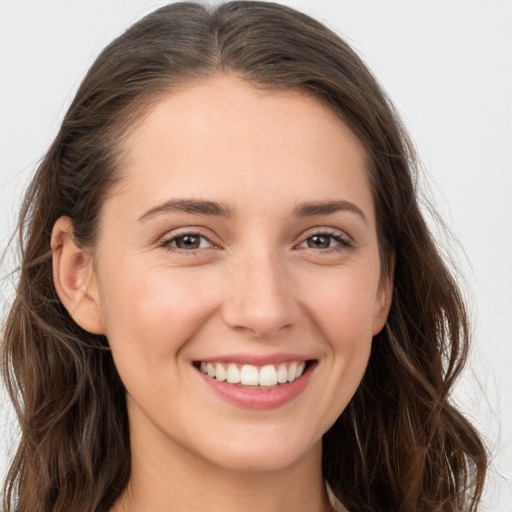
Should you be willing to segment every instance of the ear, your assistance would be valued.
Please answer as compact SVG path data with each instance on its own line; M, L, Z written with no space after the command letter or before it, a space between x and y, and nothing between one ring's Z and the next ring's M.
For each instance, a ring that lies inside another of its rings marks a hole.
M75 322L85 330L94 334L106 334L102 318L96 277L91 256L76 244L72 222L69 217L60 217L54 225L51 240L54 285L61 301Z
M390 257L389 266L384 276L384 273L381 277L376 297L374 316L372 327L372 335L374 336L380 332L386 323L392 301L395 259L394 255Z

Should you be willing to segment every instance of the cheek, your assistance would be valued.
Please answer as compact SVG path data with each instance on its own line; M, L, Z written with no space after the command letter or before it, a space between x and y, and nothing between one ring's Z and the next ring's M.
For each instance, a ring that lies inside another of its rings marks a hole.
M378 273L371 269L362 267L357 269L353 268L341 268L312 277L309 281L303 283L306 290L304 294L306 307L317 326L334 347L338 345L347 349L353 348L357 350L359 343L370 342L372 338L372 330L376 307L378 284Z
M326 412L322 417L322 428L327 431L346 407L359 386L367 366L372 346L372 329L378 285L378 272L364 267L356 268L340 267L331 273L327 272L318 275L308 283L304 282L308 289L307 300L304 305L311 319L315 337L324 340L327 353L324 371L330 375L326 380L319 405Z
M115 271L109 274L103 282L102 293L102 307L108 338L114 351L132 356L136 355L157 364L163 364L174 355L193 334L209 314L215 301L204 291L208 289L198 272L192 276L187 272L173 272L170 268L150 267L134 264L129 265L130 271L123 271L123 265L118 264Z

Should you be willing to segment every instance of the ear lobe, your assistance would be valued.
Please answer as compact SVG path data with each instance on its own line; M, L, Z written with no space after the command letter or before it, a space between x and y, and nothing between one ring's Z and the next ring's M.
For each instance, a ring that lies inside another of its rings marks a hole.
M54 285L61 301L75 322L84 329L94 334L106 334L101 314L99 295L91 256L75 244L72 220L68 217L60 217L54 225L51 240Z

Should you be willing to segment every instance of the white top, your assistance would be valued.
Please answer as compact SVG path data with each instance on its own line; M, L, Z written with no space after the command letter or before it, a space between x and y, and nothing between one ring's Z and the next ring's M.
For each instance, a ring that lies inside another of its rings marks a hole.
M348 512L348 511L342 504L334 494L327 481L325 479L325 487L331 507L332 507L333 512Z

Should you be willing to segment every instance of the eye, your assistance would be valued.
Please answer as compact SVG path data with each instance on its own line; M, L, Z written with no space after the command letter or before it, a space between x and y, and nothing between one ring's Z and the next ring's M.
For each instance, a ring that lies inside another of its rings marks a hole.
M350 239L340 233L319 232L308 237L297 247L306 248L319 250L323 250L340 248L340 249L349 247L352 245Z
M170 250L189 251L191 252L200 249L213 247L213 244L205 237L198 233L183 233L164 240L161 245Z

